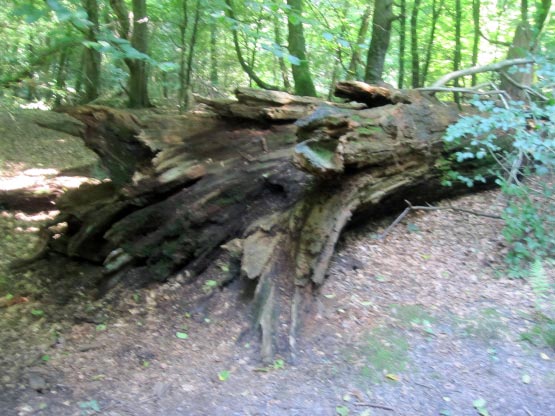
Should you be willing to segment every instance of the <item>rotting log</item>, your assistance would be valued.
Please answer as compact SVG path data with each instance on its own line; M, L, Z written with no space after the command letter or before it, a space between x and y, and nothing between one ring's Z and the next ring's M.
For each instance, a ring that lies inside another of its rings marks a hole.
M243 89L237 91L237 100L216 101L202 100L211 110L184 116L151 115L140 117L104 107L87 106L67 111L87 126L83 133L85 143L105 161L114 181L69 192L59 200L60 222L67 222L66 232L51 241L51 248L70 256L103 263L106 270L106 288L119 284L145 284L154 280L163 281L175 273L186 271L189 276L197 276L221 253L222 245L240 258L240 278L257 281L253 302L256 326L262 333L262 360L271 362L275 352L294 354L296 336L302 313L310 305L311 289L322 284L337 241L345 225L356 216L369 218L401 210L404 198L418 204L465 191L462 187L440 187L448 152L441 141L445 129L458 118L458 109L412 91L404 92L358 83L340 83L340 96L363 103L335 104L278 92ZM298 120L268 116L292 104L299 107ZM462 168L474 173L484 173L488 167L470 162ZM126 149L134 154L126 157Z

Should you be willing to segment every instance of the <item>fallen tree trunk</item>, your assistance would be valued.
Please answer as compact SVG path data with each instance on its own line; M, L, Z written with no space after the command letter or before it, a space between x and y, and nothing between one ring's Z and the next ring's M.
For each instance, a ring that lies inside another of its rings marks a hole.
M85 143L101 156L114 181L95 186L88 185L64 195L57 203L61 212L58 222L67 222L67 231L51 240L51 248L70 256L103 263L106 270L108 287L120 282L127 284L144 284L154 280L162 281L178 271L187 271L189 275L198 275L219 255L223 244L240 258L241 278L258 281L253 301L256 326L262 330L262 359L270 362L276 350L293 352L301 303L310 300L310 287L321 285L341 231L354 215L374 216L399 211L405 198L418 204L465 191L460 187L441 187L446 159L449 155L442 142L443 131L459 117L457 109L414 92L406 93L359 83L341 83L337 94L365 104L333 104L276 92L242 89L235 100L212 102L204 99L211 112L184 116L150 116L139 119L124 112L103 107L87 106L67 111L88 126L83 134ZM462 168L473 174L484 173L488 167L470 162ZM272 118L272 114L286 114L290 118Z

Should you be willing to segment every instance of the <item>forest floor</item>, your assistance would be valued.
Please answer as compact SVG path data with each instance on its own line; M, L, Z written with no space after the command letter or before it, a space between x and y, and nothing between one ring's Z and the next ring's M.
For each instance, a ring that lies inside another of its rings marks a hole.
M323 287L316 292L311 313L304 315L296 355L279 357L270 365L260 364L257 339L246 335L250 326L248 292L239 280L219 289L212 284L230 271L223 257L194 282L180 274L161 285L135 290L120 289L95 301L93 285L99 273L98 267L59 259L43 259L27 269L9 269L9 262L30 256L39 244L38 226L55 212L27 212L3 209L0 213L0 374L0 411L1 415L343 415L451 415L546 416L555 414L555 333L543 316L551 313L555 302L553 293L538 293L526 279L508 279L503 259L507 249L501 236L503 224L498 220L445 210L413 213L381 240L373 238L392 222L393 217L345 231ZM0 113L0 191L18 185L48 193L48 186L71 187L52 171L92 165L95 158L74 138L39 128L25 119L27 113ZM499 212L501 201L497 190L440 202L483 212ZM553 280L555 271L546 267L545 274Z

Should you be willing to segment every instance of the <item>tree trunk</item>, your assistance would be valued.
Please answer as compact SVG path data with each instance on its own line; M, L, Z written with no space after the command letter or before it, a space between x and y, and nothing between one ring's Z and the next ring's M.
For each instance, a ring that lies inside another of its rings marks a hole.
M277 58L278 60L281 76L285 91L291 91L291 84L289 78L289 71L284 58L281 56ZM273 14L274 34L275 43L281 48L283 46L283 38L281 30L282 21L281 23L280 19L279 14L275 13Z
M69 57L68 51L64 49L60 53L60 54L56 71L56 84L55 107L61 105L63 94L59 93L66 88L66 70L67 64Z
M359 72L362 66L361 51L361 45L365 42L369 28L370 18L372 14L372 8L369 4L363 14L360 25L357 37L357 42L354 46L352 56L350 61L346 79L349 80L362 80L363 76ZM406 0L402 0L403 2Z
M129 104L130 108L144 108L151 107L148 92L148 73L147 62L143 59L131 59L127 58L126 62L129 68L130 73L129 86ZM146 0L132 0L133 12L133 29L131 39L131 46L141 53L147 54L148 50L148 22Z
M182 0L182 14L181 21L179 24L179 39L180 43L179 48L179 66L178 77L179 81L178 100L178 105L181 113L185 111L184 105L186 92L186 84L185 79L186 75L186 64L187 48L186 39L188 23L188 0Z
M83 59L84 71L84 78L83 78L85 92L81 102L85 103L90 102L98 98L99 94L101 75L101 56L100 52L90 46L85 46ZM97 0L83 0L82 4L86 12L91 25L85 35L85 39L90 42L97 42L97 37L99 29L99 14Z
M200 0L197 0L195 8L194 22L193 23L192 32L189 44L186 75L185 79L186 91L184 106L185 109L189 109L190 104L191 82L193 66L193 62L195 47L197 42L198 32L198 27L200 19Z
M393 0L376 0L372 24L372 36L367 57L366 70L364 80L368 83L379 83L383 82L383 72L385 60L389 45L391 36L391 28L394 17L392 9Z
M132 27L129 18L129 12L125 3L123 0L110 0L110 5L117 18L118 33L121 38L130 41L131 46L138 52L146 55L148 51L148 21L146 0L132 0L133 22ZM132 58L126 57L124 61L129 71L129 76L127 92L129 99L129 108L146 108L152 106L149 99L148 92L148 73L146 60L142 58Z
M439 5L437 4L437 0L433 0L432 9L432 19L430 33L425 51L425 59L421 77L419 77L419 82L425 86L427 78L433 50L437 25L440 16L446 0L439 0Z
M226 6L226 14L229 19L232 20L232 33L233 41L238 60L245 73L248 75L250 80L254 81L257 86L263 89L272 90L276 90L280 89L276 86L272 86L264 81L259 77L257 75L252 67L251 68L243 55L239 41L239 37L237 25L238 23L233 6L232 0L225 0Z
M420 75L420 60L419 55L418 28L418 14L421 4L421 0L414 0L413 8L412 10L410 22L411 44L411 66L412 84L412 88L418 88L421 86Z
M480 36L480 14L481 0L473 0L472 8L473 16L473 35L472 58L472 67L476 67L478 63L478 59ZM472 77L472 81L471 85L476 87L477 83L477 75L473 73Z
M288 12L288 45L289 53L299 59L300 63L292 65L292 70L295 94L303 96L307 96L316 97L316 92L315 87L311 77L308 59L307 60L304 32L302 21L302 12L303 0L287 0L287 3L290 8Z
M400 0L400 6L399 29L399 45L398 68L399 68L398 75L398 88L402 89L404 85L405 73L406 46L406 15L407 11L406 4L406 0Z
M218 28L214 21L210 25L210 80L211 84L215 87L219 85L218 68L218 64L219 60L218 53L217 34Z
M449 158L441 140L445 130L458 116L457 109L413 92L403 92L358 82L338 84L336 94L364 104L334 104L308 97L296 97L282 92L242 89L236 91L237 100L206 101L216 114L182 116L144 115L140 119L125 112L97 106L85 106L68 111L87 126L81 131L86 144L100 156L113 180L67 192L57 203L61 212L56 222L68 224L61 237L59 226L49 248L71 256L105 264L104 290L118 284L143 285L153 281L162 281L178 271L195 279L216 258L222 255L222 245L237 266L237 273L225 278L256 283L252 304L255 330L262 330L262 359L272 362L274 352L294 354L296 332L301 324L298 313L311 304L311 287L321 285L340 233L351 218L361 215L367 218L400 210L405 199L415 203L430 202L440 197L463 192L467 189L440 187L443 171L440 161ZM486 160L479 166L472 160L460 169L468 175L487 172Z
M462 7L461 0L455 0L455 46L453 64L453 72L459 71L461 67L462 55L462 40L461 36L462 16ZM458 104L460 101L460 97L458 93L454 93L454 101ZM456 78L454 81L455 88L460 86L459 78Z

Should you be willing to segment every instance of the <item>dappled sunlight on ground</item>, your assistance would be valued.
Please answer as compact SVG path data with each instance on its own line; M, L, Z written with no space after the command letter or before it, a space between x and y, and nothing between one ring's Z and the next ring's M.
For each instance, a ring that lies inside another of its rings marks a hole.
M55 176L58 172L53 169L27 169L21 173L11 176L0 176L0 191L10 191L18 189L26 189L38 193L43 192L48 193L53 187L57 188L68 189L77 188L82 184L91 180L91 178L75 176Z

